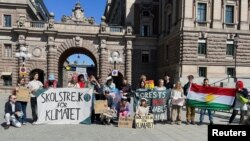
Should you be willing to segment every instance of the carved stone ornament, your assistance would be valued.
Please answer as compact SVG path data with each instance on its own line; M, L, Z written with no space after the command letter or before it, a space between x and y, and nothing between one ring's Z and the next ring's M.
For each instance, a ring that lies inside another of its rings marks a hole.
M106 44L106 40L104 39L102 39L101 42L101 44Z
M24 27L25 27L25 24L26 20L25 16L20 16L17 22L18 27L21 27L19 28Z
M76 37L75 38L75 46L78 47L79 47L81 42L81 38L78 36Z
M55 22L54 17L54 13L50 13L50 15L48 23L48 29L53 29L54 27Z
M41 57L42 53L42 49L38 47L34 48L32 51L32 55L35 57Z
M131 35L133 31L132 26L127 26L127 34Z

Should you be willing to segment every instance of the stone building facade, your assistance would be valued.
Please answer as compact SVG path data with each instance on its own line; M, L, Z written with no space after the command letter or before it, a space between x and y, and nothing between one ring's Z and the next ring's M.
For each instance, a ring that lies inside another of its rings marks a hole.
M138 57L144 55L138 51L151 48L157 53L150 59L157 60L153 64L154 79L162 78L163 74L166 72L170 75L173 81L187 82L187 75L193 74L197 83L201 83L204 78L210 78L210 83L221 84L215 82L223 82L222 84L233 86L232 82L234 77L243 80L249 84L250 67L249 46L249 40L250 36L249 27L250 10L249 0L123 0L117 1L113 0L109 0L106 7L105 14L108 19L109 24L119 24L126 25L131 24L134 29L135 38L133 44L133 57ZM139 49L138 42L146 43ZM133 72L137 72L138 68L133 66ZM149 31L145 38L145 28ZM117 16L115 13L121 13L122 17ZM145 71L151 73L149 68ZM150 46L146 41L151 42ZM152 64L147 65L151 67Z
M132 79L132 41L135 37L131 31L131 26L121 27L123 26L115 26L113 27L106 24L105 17L102 17L102 23L98 25L94 23L94 19L85 17L84 12L79 3L77 3L72 11L72 15L68 16L63 16L60 23L55 22L53 13L48 13L43 1L37 1L29 0L25 1L21 0L0 0L0 59L0 70L1 74L0 89L2 90L11 90L16 84L20 73L19 68L23 66L23 58L14 57L16 53L22 54L27 52L33 55L31 58L24 59L25 64L24 65L27 69L26 81L28 80L28 76L35 72L39 72L39 76L42 81L46 80L48 75L49 74L53 73L58 80L60 86L64 85L63 79L64 75L64 65L67 59L70 55L78 53L85 54L91 58L94 62L96 67L96 75L100 76L104 81L114 68L118 69L121 75L128 78L130 83ZM45 17L42 20L40 12L44 12ZM118 60L109 61L111 57L116 57Z

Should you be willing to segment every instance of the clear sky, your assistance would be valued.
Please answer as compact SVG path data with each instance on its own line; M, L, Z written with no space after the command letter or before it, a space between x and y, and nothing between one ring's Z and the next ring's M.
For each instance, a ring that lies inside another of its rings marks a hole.
M60 22L61 20L62 15L71 16L72 12L72 10L77 2L80 2L83 9L84 9L85 17L94 17L96 24L100 24L101 19L101 15L102 17L105 9L106 1L107 0L44 0L44 2L46 5L49 11L49 12L53 12L55 14L55 18L57 22ZM74 54L76 55L73 55L68 58L69 62L73 62L76 61L80 64L82 64L84 62L87 64L94 64L92 60L87 56L82 54L80 55L80 59L76 56L78 56L78 54Z

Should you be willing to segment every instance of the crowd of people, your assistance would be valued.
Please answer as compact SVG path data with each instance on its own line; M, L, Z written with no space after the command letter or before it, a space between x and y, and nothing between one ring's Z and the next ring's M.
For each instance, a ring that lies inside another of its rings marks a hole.
M129 105L133 96L133 91L131 86L128 82L124 77L122 86L119 91L113 81L112 76L107 76L105 83L103 83L100 77L94 78L96 77L92 75L85 79L83 74L77 76L73 75L67 86L69 88L93 88L95 92L93 96L93 104L97 100L107 100L109 108L117 111L117 116L132 116L131 114L133 109L130 109ZM17 85L14 90L12 95L10 95L8 100L5 105L5 114L6 126L3 128L8 129L12 125L16 127L20 127L27 123L27 116L26 112L27 102L20 101L16 101L16 94L20 88L28 88L31 96L30 102L32 114L32 123L36 125L37 117L37 103L36 94L39 89L44 88L57 88L57 82L54 75L50 74L47 81L44 84L38 80L39 74L35 72L30 82L26 83L24 78L20 78ZM183 119L182 119L181 115L184 105L186 108L186 125L195 124L195 118L196 108L186 105L187 96L190 85L194 82L194 75L188 75L188 81L183 87L181 82L171 83L169 74L165 74L163 78L158 80L158 84L153 90L171 90L170 99L166 103L166 112L160 115L160 121L167 120L168 123L172 124L176 124L180 125ZM248 93L247 89L245 89L242 81L237 81L236 86L237 93L233 106L233 111L228 124L232 123L239 111L241 112L240 124L242 124L245 116L247 112L247 104L242 102L241 98L248 98ZM147 105L147 99L141 98L139 104L135 111L135 116L144 116L149 114L149 105ZM213 118L215 111L210 109L205 108L199 109L200 115L198 125L204 124L204 116L207 110L210 122L210 126L214 124ZM146 90L146 81L147 79L145 75L141 75L139 83L136 87L136 90ZM95 114L94 108L92 108L92 115L91 119L92 123L96 122L101 121L100 114ZM119 102L115 103L112 95L110 95L115 92L119 92L121 94L121 98ZM210 87L209 80L205 78L202 85L205 87ZM179 98L184 99L184 102L176 102ZM237 96L239 92L240 96Z

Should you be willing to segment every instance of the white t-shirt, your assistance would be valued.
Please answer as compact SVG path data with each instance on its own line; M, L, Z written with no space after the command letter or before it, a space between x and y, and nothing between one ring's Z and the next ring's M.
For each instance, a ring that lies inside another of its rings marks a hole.
M183 91L179 91L174 89L171 91L171 97L173 106L174 105L183 106L184 105L184 101L185 97L183 93Z
M43 85L40 81L36 80L33 80L28 83L28 87L31 91L37 91L38 89L43 87ZM33 92L31 95L31 97L35 97L35 94L34 96L35 92Z
M140 116L144 116L148 115L149 111L149 107L147 106L148 107L139 106L138 108L137 106L136 114Z

